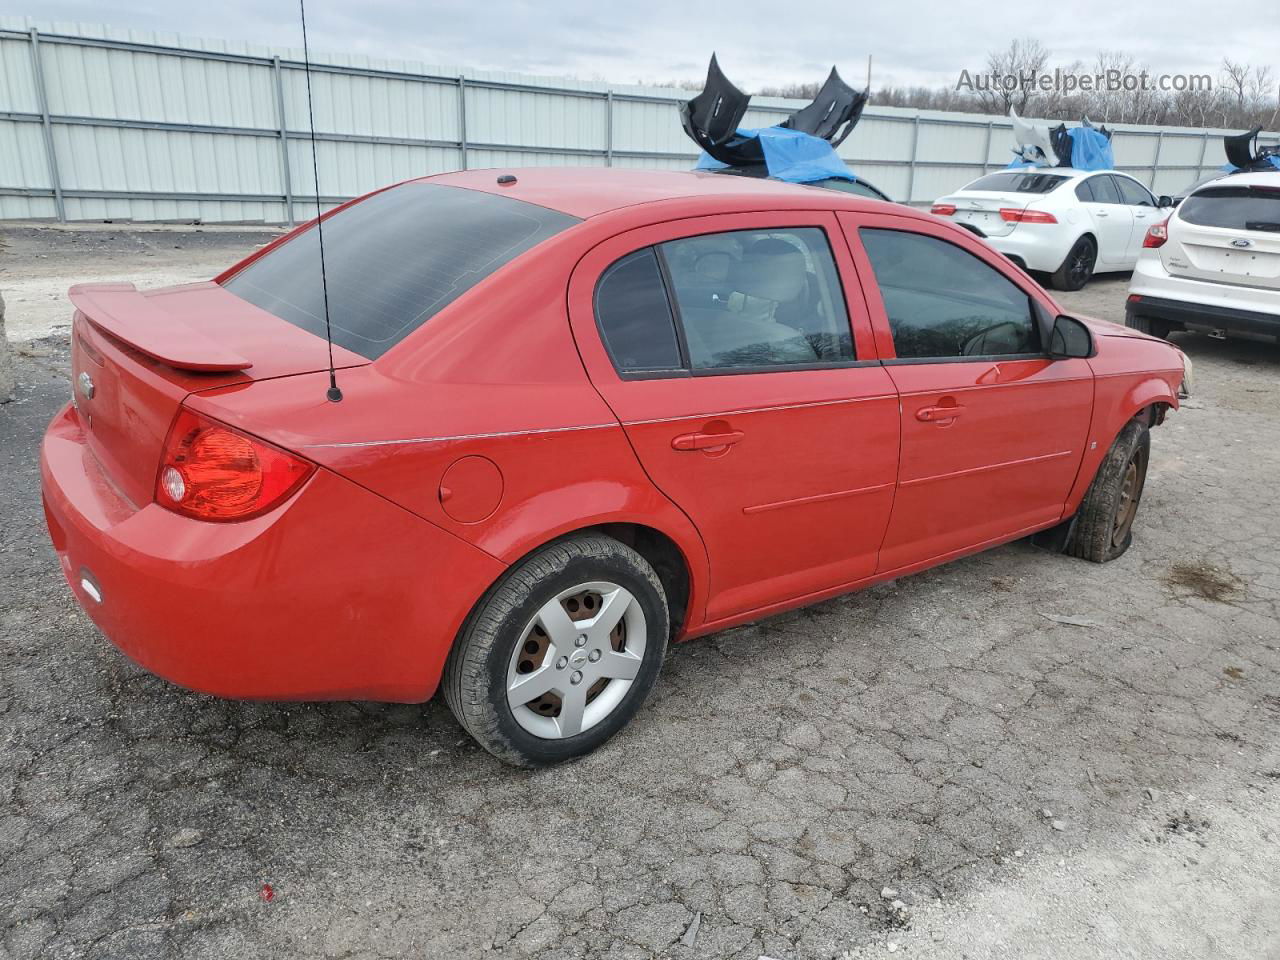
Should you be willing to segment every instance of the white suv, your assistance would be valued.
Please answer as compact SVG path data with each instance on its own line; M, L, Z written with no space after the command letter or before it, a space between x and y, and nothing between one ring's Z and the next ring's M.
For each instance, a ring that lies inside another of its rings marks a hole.
M1231 333L1280 338L1280 171L1231 174L1196 188L1166 220L1150 228L1130 284L1126 312L1127 326L1164 338L1172 330L1194 329L1220 334Z
M1047 273L1052 287L1061 290L1079 290L1095 273L1133 270L1148 228L1161 219L1160 207L1172 206L1171 198L1157 198L1136 179L1117 171L1082 171L1071 168L1054 168L1007 170L986 175L948 196L937 199L931 209L934 214L953 218L958 224L980 230L989 244L1028 271Z

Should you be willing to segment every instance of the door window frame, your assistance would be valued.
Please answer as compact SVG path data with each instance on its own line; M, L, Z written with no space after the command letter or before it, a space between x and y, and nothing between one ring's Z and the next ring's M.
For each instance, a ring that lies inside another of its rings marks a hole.
M1111 175L1116 184L1116 188L1120 195L1122 204L1131 207L1147 207L1151 209L1157 209L1156 199L1150 190L1139 181L1124 174L1115 173ZM1123 190L1120 184L1124 181L1127 181L1140 190L1148 199L1150 203L1130 203L1125 200Z
M628 231L597 244L579 262L570 278L569 292L571 325L591 378L607 373L622 382L649 380L685 380L698 378L840 370L879 365L881 360L871 328L870 306L866 301L860 272L852 257L847 239L833 212L801 210L705 216L656 224ZM855 359L715 368L691 368L684 325L661 245L671 241L713 234L754 231L816 229L822 230L831 255L850 330ZM607 348L596 307L599 282L612 265L624 257L648 247L653 247L674 321L683 369L626 372L616 366ZM589 282L591 330L586 332L574 319L573 303Z

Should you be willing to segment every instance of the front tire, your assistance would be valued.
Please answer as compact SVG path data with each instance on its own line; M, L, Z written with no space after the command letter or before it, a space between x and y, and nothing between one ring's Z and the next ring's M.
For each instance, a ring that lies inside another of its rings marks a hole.
M1097 246L1092 237L1086 235L1079 238L1073 246L1060 267L1050 277L1050 283L1054 289L1062 291L1077 291L1083 288L1092 277L1096 265L1097 253Z
M1126 425L1103 460L1078 512L1075 526L1066 550L1072 555L1098 563L1110 562L1125 553L1132 543L1132 529L1145 484L1150 448L1150 433L1145 425L1135 420Z
M590 533L555 542L526 558L489 591L467 622L446 663L442 685L446 701L462 726L488 751L506 762L527 767L545 766L586 754L603 744L631 720L655 684L665 653L670 626L667 600L656 572L640 554L608 536Z

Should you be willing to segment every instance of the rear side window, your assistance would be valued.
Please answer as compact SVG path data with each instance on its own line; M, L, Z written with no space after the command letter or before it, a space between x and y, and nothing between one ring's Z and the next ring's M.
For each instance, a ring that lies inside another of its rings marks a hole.
M597 325L615 367L622 375L750 373L802 367L837 366L855 361L855 351L843 291L824 231L817 227L723 232L680 239L631 253L606 269L597 284L595 302Z
M824 232L818 227L737 231L704 235L671 241L661 245L686 343L689 363L694 372L842 363L854 360L852 337L842 289Z
M595 304L597 319L605 345L617 370L630 373L682 369L682 362L671 309L655 251L650 247L628 255L610 266L598 282Z
M1095 202L1094 194L1091 185L1092 180L1083 180L1075 187L1075 193L1078 199L1083 202Z
M323 236L329 308L334 343L370 359L376 359L486 277L551 236L581 221L568 215L508 197L438 184L415 182L397 186L367 198L324 220ZM322 286L318 231L312 226L246 267L225 283L225 289L281 318L318 336L325 336L324 291Z
M1280 232L1280 188L1238 185L1206 188L1186 198L1178 208L1177 215L1180 220L1196 225L1241 230Z
M1045 173L1005 171L987 175L972 182L962 189L969 191L1012 192L1034 194L1046 194L1054 190L1069 178L1063 176Z
M898 358L915 360L1038 354L1040 350L1039 336L1028 294L997 270L956 245L931 236L897 230L862 228L859 234L871 263L886 310Z

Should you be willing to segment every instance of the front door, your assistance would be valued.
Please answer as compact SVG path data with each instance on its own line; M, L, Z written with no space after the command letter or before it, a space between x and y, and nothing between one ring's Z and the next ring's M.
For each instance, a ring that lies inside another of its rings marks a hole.
M902 397L902 451L897 493L880 558L881 572L937 560L1053 524L1061 517L1083 455L1093 402L1092 372L1086 360L1051 360L1043 353L1032 294L996 267L999 262L981 243L934 225L900 217L840 214L861 274L875 279L865 289L885 365Z
M1130 177L1121 175L1113 175L1112 179L1116 185L1122 200L1129 210L1132 219L1132 223L1126 256L1126 267L1134 267L1141 252L1144 239L1149 228L1163 219L1155 198L1146 187Z
M878 361L854 269L834 216L825 212L711 216L642 228L601 244L579 262L569 285L572 327L591 379L620 421L653 484L690 516L705 542L710 563L709 622L856 581L873 573L892 503L899 450L898 398L890 376Z

